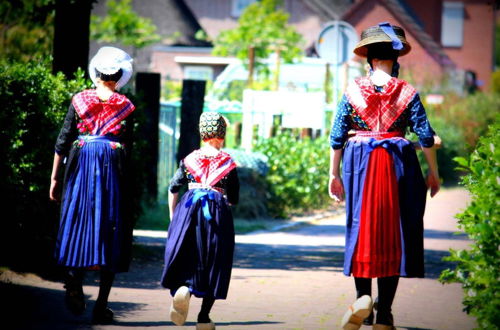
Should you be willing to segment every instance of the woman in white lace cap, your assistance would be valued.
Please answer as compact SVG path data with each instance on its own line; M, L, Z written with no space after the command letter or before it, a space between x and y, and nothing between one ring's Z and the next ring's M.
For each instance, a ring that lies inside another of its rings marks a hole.
M96 88L85 90L74 95L56 143L50 190L50 200L61 201L61 217L55 255L58 263L68 270L65 282L67 307L76 315L82 314L86 307L82 286L84 270L100 270L100 291L92 315L92 323L97 324L104 324L113 322L113 312L107 307L108 298L116 273L128 271L132 238L132 223L130 217L130 211L126 210L126 192L128 151L131 141L131 115L136 108L127 97L115 91L125 85L132 75L132 58L122 50L114 47L102 47L89 63L89 74ZM63 162L65 164L64 179L60 182Z

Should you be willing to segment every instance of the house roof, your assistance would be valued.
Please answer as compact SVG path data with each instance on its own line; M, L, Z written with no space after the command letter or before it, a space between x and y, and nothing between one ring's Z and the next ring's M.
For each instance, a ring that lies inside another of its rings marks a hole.
M166 25L166 30L167 30L180 35L174 37L175 41L169 45L172 46L180 46L203 47L208 47L213 45L209 42L196 39L195 36L196 32L203 29L189 8L186 4L184 0L165 0L166 9L167 14L164 18Z
M392 12L399 22L398 23L415 37L415 38L437 63L445 67L455 67L455 65L445 52L438 42L437 42L418 24L418 20L410 14L400 2L400 0L375 0ZM353 14L359 11L361 7L371 0L360 0L353 5L342 15L341 19L348 21Z
M352 5L352 0L309 0L303 2L308 6L324 21L339 20L342 16Z

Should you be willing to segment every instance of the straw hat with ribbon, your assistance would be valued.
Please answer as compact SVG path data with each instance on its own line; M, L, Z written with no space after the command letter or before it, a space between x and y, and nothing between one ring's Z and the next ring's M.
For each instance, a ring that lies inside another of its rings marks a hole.
M96 84L96 68L101 74L110 75L117 73L121 68L122 74L116 85L116 89L124 86L132 76L133 69L132 66L133 59L124 51L115 47L106 46L99 49L95 56L91 60L89 64L89 75L95 86Z
M392 48L395 50L399 50L399 56L407 55L412 48L406 39L404 30L400 27L394 26L387 22L384 22L368 28L361 33L361 39L355 48L353 52L360 57L367 57L368 49L369 45L380 43L392 43Z

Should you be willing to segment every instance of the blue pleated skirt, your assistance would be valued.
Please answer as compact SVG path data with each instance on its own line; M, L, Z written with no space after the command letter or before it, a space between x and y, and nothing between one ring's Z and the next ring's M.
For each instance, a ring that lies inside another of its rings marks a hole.
M414 147L410 141L401 138L388 139L385 148L392 155L397 182L400 218L401 244L401 254L400 275L406 277L424 277L423 219L426 201L426 187ZM360 225L360 216L363 203L363 192L365 188L365 180L372 147L367 141L348 140L343 152L343 180L346 198L346 242L344 264L344 274L348 276L352 273L352 261L358 240ZM375 234L373 239L381 238ZM383 204L378 207L385 207Z
M117 146L118 139L114 137L100 136L81 136L71 149L66 171L61 210L61 217L56 249L56 257L58 264L73 268L104 268L114 272L128 271L131 238L131 226L123 220L120 163L123 156L123 150Z
M199 189L193 189L187 191L180 200L175 210L168 232L165 251L165 264L161 281L162 286L171 290L172 296L179 286L187 286L196 297L212 297L216 299L226 299L232 270L235 239L233 219L230 208L222 194L218 192L211 192L214 199L198 200L192 203L193 197ZM206 214L209 210L211 219L207 221Z

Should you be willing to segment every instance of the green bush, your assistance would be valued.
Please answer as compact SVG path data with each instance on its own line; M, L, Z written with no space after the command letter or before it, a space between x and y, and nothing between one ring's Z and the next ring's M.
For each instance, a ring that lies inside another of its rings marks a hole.
M447 102L439 107L435 107L432 111L431 116L442 118L447 124L461 133L464 139L463 144L466 148L467 152L472 152L481 136L485 135L488 126L493 123L500 107L500 95L493 93L476 93L463 98L455 98L450 95Z
M329 150L326 136L315 139L306 138L302 139L297 138L293 133L284 131L274 137L258 142L255 149L268 157L269 172L265 177L269 187L267 194L268 202L268 207L270 214L276 217L286 217L291 213L326 207L330 201L327 188L328 184Z
M461 157L465 156L467 152L463 136L461 131L450 125L441 117L433 115L432 111L429 115L429 119L433 128L443 141L443 147L437 151L437 160L440 177L444 184L456 184L459 180L461 172L457 170L456 165L453 159L456 157ZM428 166L423 153L418 151L417 154L424 176L427 172ZM413 133L406 137L413 141L417 141L418 137Z
M491 82L491 89L493 93L500 94L500 70L498 69L492 73Z
M459 228L465 232L473 242L469 250L451 250L451 255L444 260L456 262L458 266L453 270L444 270L439 280L446 283L453 282L461 283L464 291L463 303L467 312L476 317L480 329L499 329L500 319L500 209L498 204L500 200L499 182L500 178L500 115L497 114L495 123L491 125L487 135L481 138L476 149L468 158L455 158L462 170L467 170L469 174L464 177L462 182L472 195L472 201L463 213L457 215L459 222Z
M489 124L493 122L500 106L500 95L496 94L479 93L462 98L451 94L445 96L446 102L442 105L426 105L426 111L432 126L443 141L443 147L437 151L437 157L439 170L441 178L445 184L456 184L460 179L461 171L456 168L456 164L453 159L456 157L463 157L472 152L480 136L484 135ZM418 155L424 174L427 169L427 165L421 152ZM412 134L407 138L413 140L417 139L416 135Z
M8 248L13 253L1 254L6 258L28 264L29 262L42 263L45 259L37 257L44 253L52 253L53 235L58 223L58 207L49 201L49 189L55 141L63 121L72 94L86 86L81 70L77 75L75 80L68 81L62 74L53 75L48 64L35 62L25 63L11 63L3 61L0 65L0 102L2 106L0 113L0 152L2 159L0 166L0 193L2 197L2 211L1 236L2 252Z
M240 183L240 196L239 203L232 208L234 218L247 219L268 218L269 214L267 204L267 200L268 184L265 179L268 169L265 158L262 154L235 149L225 149L232 157L238 165L238 175Z
M177 100L181 99L182 89L182 81L170 80L164 80L162 87L161 93L161 97L162 99L167 101L172 100Z

